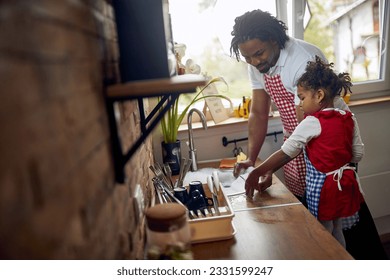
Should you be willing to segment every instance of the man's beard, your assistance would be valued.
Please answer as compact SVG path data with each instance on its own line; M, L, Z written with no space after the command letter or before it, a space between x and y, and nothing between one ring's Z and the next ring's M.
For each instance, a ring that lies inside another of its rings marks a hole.
M260 73L264 74L268 73L271 68L276 55L275 52L275 50L273 50L272 55L266 62L256 66L256 68Z

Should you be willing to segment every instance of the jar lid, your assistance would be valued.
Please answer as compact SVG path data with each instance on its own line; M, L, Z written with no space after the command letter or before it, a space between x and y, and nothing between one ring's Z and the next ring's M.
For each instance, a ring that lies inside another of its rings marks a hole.
M147 222L148 228L153 231L162 232L168 232L177 230L184 226L187 221L186 208L180 204L174 203L166 203L162 204L159 204L149 208L146 210L145 214Z

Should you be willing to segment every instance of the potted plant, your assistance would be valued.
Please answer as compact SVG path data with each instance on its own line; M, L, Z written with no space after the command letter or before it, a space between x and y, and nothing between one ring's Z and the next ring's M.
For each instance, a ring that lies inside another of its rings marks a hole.
M181 155L180 142L177 138L178 131L179 127L187 113L192 105L201 100L203 100L209 97L218 97L223 98L230 101L228 97L218 94L210 96L203 96L202 94L205 89L210 85L216 82L222 82L226 84L226 81L221 77L217 77L209 80L206 85L199 89L189 103L182 112L179 112L179 101L180 97L176 99L176 100L172 106L161 120L161 127L164 140L161 144L162 148L163 158L164 163L167 163L171 166L172 174L177 175L180 170L180 163Z

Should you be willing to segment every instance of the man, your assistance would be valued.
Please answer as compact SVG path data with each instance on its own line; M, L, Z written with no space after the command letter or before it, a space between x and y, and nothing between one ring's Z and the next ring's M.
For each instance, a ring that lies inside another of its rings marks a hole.
M232 34L231 52L233 52L238 60L241 54L249 65L249 74L253 87L252 104L248 123L249 127L248 160L237 165L235 170L237 174L242 168L246 168L254 164L264 141L268 124L268 117L271 100L276 104L281 116L285 139L291 134L303 116L299 107L299 99L296 92L297 90L296 83L298 79L304 72L308 61L314 60L316 55L325 60L323 53L315 46L300 40L288 37L286 33L287 28L283 22L278 20L267 12L255 10L236 18ZM286 185L297 198L302 201L305 187L305 166L303 153L284 167ZM252 187L260 191L265 189L271 185L271 174L268 174L258 185ZM341 98L336 100L336 106L342 109L348 109Z
M248 64L248 70L253 89L251 107L248 123L248 160L236 164L234 171L236 176L244 169L254 165L264 141L267 131L270 105L272 100L278 108L283 126L284 137L288 138L298 124L303 118L302 112L299 108L299 99L297 95L297 81L304 72L308 61L314 61L316 55L326 62L326 60L322 52L315 46L303 41L289 37L286 33L287 28L285 24L268 13L260 10L254 10L236 18L232 33L231 52L239 60L241 55ZM365 202L362 208L366 210L365 215L370 223L364 227L370 227L373 243L369 242L376 253L372 254L361 248L360 242L367 241L366 232L356 233L351 234L354 238L347 238L347 248L355 258L385 258L384 251L379 241L378 235ZM304 162L303 153L283 167L286 185L289 189L300 201L304 201L306 167ZM272 174L268 173L256 186L245 186L261 192L272 185ZM335 97L334 106L343 110L350 110L341 97ZM353 241L348 244L348 239ZM371 230L375 228L375 233Z

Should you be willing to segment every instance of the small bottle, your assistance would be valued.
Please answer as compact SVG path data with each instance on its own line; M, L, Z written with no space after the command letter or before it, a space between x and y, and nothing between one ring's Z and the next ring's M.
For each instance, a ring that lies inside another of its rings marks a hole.
M194 259L191 250L191 236L187 216L187 209L182 205L175 203L165 203L151 207L146 211L147 231L146 258L151 260L166 259L174 260L185 259Z

